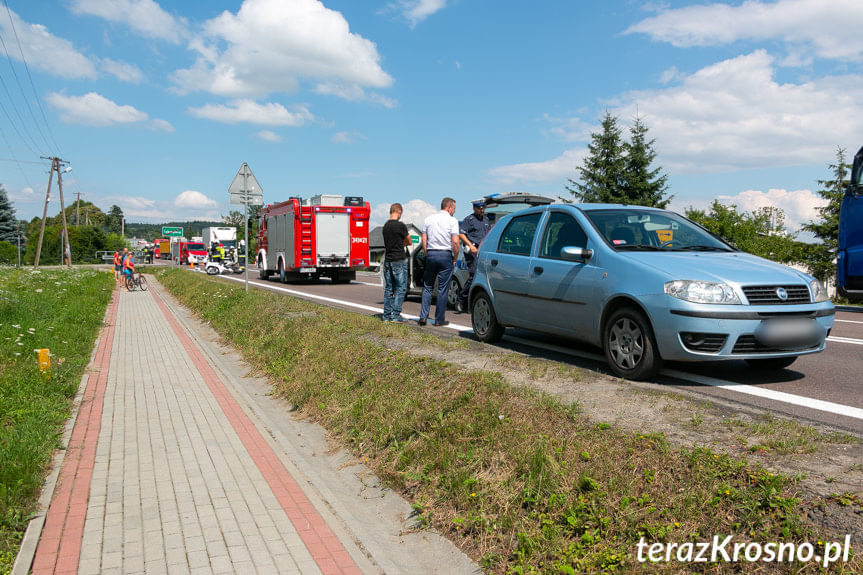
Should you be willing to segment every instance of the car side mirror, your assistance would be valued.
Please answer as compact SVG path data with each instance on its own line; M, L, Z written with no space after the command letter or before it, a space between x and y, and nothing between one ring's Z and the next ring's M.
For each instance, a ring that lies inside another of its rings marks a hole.
M564 260L571 261L584 262L590 259L593 254L593 250L572 246L568 246L561 249L560 255Z

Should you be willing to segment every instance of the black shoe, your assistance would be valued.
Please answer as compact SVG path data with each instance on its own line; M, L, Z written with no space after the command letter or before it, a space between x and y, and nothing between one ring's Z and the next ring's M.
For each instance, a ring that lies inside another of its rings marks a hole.
M417 324L420 326L425 326L427 323L427 321L428 320L420 318L422 319L418 319Z
M434 325L436 327L443 327L448 326L450 322L448 321L444 321L440 322L435 322Z
M459 300L456 304L456 312L460 314L466 313L467 311L467 306L466 302L460 301Z

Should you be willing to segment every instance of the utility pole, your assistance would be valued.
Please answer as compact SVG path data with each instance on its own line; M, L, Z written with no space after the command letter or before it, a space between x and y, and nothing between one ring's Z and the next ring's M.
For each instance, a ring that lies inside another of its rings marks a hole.
M76 203L76 226L80 226L80 200L81 192L79 191L74 194L77 196Z
M62 187L61 166L69 163L57 157L42 157L42 159L51 160L51 168L49 174L49 179L43 211L43 214L34 262L34 267L38 267L43 242L45 226L53 176L56 171L58 178L58 184L61 208L61 215L63 231L62 238L62 253L68 257L67 261L67 265L71 265L71 255L69 243L68 229L65 214L65 208ZM61 264L63 259L61 255Z

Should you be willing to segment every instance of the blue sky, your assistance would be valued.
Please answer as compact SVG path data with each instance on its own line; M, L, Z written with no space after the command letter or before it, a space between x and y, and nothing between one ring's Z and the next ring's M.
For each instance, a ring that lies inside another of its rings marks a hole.
M0 31L5 47L0 64L0 179L21 218L41 215L49 164L38 157L57 154L74 167L63 179L67 203L78 193L104 210L119 204L130 221L218 218L230 210L227 189L241 164L248 161L269 202L322 193L365 196L381 223L391 201L406 204L405 219L419 222L445 195L457 199L459 218L469 212L469 200L491 192L529 191L558 197L581 163L589 138L607 109L627 128L639 113L655 139L659 163L669 175L674 209L708 205L715 197L749 210L766 204L782 207L791 228L815 216L817 180L827 178L838 145L852 155L863 142L863 35L863 3L858 0L794 0L730 2L666 2L546 0L531 2L504 0L227 0L155 2L151 0L8 0L0 8ZM55 188L49 212L60 210Z

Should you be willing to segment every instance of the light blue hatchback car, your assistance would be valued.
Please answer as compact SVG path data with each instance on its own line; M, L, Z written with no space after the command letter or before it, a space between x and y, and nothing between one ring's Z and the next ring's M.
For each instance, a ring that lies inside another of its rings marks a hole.
M689 361L740 359L759 369L782 369L791 365L798 356L822 351L834 318L834 309L822 284L808 274L740 251L689 220L673 212L648 207L599 204L552 204L512 213L496 224L481 245L469 302L473 329L479 340L490 342L502 337L506 325L579 339L602 348L613 372L629 379L650 379L666 360Z

